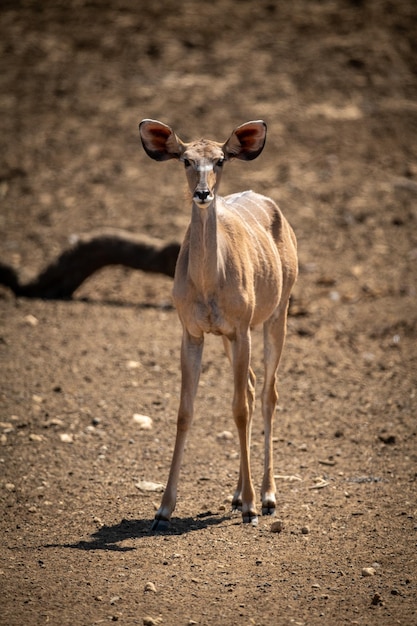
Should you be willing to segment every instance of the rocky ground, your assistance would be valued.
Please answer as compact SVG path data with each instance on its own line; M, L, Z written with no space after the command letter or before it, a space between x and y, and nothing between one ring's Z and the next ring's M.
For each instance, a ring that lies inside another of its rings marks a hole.
M102 227L114 227L168 241L181 241L189 218L183 173L175 162L157 164L146 157L139 143L137 124L143 117L161 118L186 140L202 134L222 141L244 120L264 118L269 128L266 149L256 162L231 164L224 175L223 193L251 188L275 198L291 222L299 242L300 274L291 307L288 338L279 377L280 399L275 428L275 464L280 532L271 532L272 518L260 518L257 528L243 526L229 508L238 473L238 443L231 415L231 376L218 339L208 336L196 415L183 466L177 508L170 531L153 535L149 529L169 470L178 402L180 326L170 301L171 279L118 267L104 269L87 280L68 301L18 298L5 286L0 291L1 425L0 470L1 588L0 623L8 626L122 624L280 625L350 624L388 626L417 624L416 506L417 252L417 155L416 4L410 0L338 0L281 2L238 0L136 2L79 0L42 2L3 2L0 8L0 132L1 262L15 269L23 283L34 277L80 234ZM258 405L253 431L253 475L259 490L262 470L262 428ZM254 333L254 368L262 381L260 330Z

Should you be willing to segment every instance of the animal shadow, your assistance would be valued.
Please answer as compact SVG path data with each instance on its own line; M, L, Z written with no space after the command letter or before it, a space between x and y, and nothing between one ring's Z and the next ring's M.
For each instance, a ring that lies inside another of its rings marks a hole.
M44 547L62 547L83 550L102 550L126 552L138 549L134 546L126 546L120 545L127 540L141 539L145 537L162 535L166 536L172 535L176 536L203 530L212 526L218 525L229 519L230 521L230 516L217 516L209 511L198 515L196 518L172 518L171 524L166 530L155 532L151 530L152 520L148 519L132 520L122 519L120 523L109 526L105 525L92 534L90 540L81 540L72 544L49 544Z

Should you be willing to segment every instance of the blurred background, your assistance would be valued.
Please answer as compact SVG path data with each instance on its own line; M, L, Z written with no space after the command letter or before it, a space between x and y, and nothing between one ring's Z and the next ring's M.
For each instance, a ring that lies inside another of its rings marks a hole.
M185 183L176 163L157 165L146 158L139 141L137 123L144 117L158 118L172 126L185 141L200 135L223 141L237 124L263 117L269 128L266 150L255 164L231 164L222 184L223 193L251 187L276 199L298 233L301 268L318 274L317 279L345 282L346 297L352 297L364 272L367 289L379 291L389 288L411 292L416 259L417 131L416 41L417 5L413 0L296 0L290 3L270 0L162 0L155 2L118 0L2 1L0 9L0 136L1 260L15 267L24 281L34 275L63 249L72 235L103 226L113 226L180 242L187 224L189 208L184 202Z

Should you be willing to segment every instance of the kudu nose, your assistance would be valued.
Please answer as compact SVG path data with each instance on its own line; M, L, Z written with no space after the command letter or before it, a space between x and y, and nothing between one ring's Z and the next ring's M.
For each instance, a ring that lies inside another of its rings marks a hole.
M194 194L194 198L200 202L205 202L210 196L210 191L208 190L196 190Z

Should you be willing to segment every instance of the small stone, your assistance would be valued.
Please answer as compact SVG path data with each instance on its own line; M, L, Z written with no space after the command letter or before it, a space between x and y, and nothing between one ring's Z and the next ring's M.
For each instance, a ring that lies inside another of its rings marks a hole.
M304 535L306 535L310 533L310 528L307 526L303 526L301 529L301 533Z
M39 324L39 320L33 315L31 314L29 314L24 317L24 321L28 326L35 327Z
M144 589L145 592L151 592L156 593L156 587L154 583L149 581L149 582L146 583Z
M150 616L146 616L143 618L143 622L144 626L154 626L158 623L156 619L155 619Z
M120 597L119 596L115 596L110 599L110 604L113 605L117 603L120 599Z
M282 532L284 528L284 524L282 520L276 520L271 524L270 531L274 533L280 533Z
M133 417L133 421L138 425L139 429L144 430L148 430L152 429L152 418L149 418L151 417L140 414L134 414Z
M143 480L135 484L136 488L137 488L141 491L146 492L163 492L165 488L166 487L162 484Z
M233 438L233 433L230 431L225 430L217 434L217 440L224 440L222 441L232 440Z
M14 492L16 489L15 485L12 483L6 483L5 485L5 489L10 492Z
M68 433L63 433L59 435L61 442L66 443L72 444L74 441L73 435Z
M40 435L34 434L36 433L31 433L29 436L29 440L33 442L39 442L43 441L43 437Z
M64 422L61 419L57 418L51 418L51 419L45 422L43 426L44 426L44 428L56 427L60 427L64 426Z
M363 577L367 577L374 576L376 572L375 568L373 567L365 567L364 569L363 567L361 573Z
M129 369L137 369L141 367L141 363L138 361L133 360L129 360L126 364L126 367Z
M371 604L371 605L375 606L382 605L383 603L381 595L379 593L375 593L372 599Z

